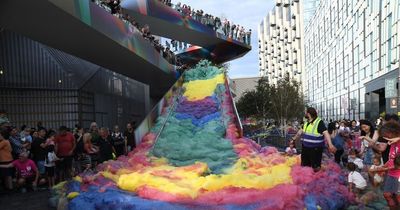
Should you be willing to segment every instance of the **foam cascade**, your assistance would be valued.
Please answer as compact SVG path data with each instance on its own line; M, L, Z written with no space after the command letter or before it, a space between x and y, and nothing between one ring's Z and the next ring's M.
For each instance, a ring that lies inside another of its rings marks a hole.
M141 143L134 151L114 161L109 161L99 166L97 174L83 174L66 184L64 189L66 194L75 193L74 198L70 199L68 205L69 209L158 209L305 209L342 209L352 201L352 196L347 189L344 175L335 163L326 163L320 172L314 173L312 169L299 166L299 157L290 157L282 155L273 147L261 147L252 140L239 137L237 128L234 123L234 116L229 91L226 87L224 71L204 61L184 74L183 92L175 109L164 109L172 113L161 115L154 127L143 139ZM156 132L164 121L166 123L158 138Z

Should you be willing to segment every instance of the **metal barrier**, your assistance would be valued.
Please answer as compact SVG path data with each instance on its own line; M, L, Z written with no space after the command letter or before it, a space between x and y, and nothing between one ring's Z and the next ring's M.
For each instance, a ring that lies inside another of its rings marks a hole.
M289 134L284 137L283 137L279 135L270 135L264 138L259 138L255 140L257 143L263 147L266 146L271 146L275 147L279 150L283 150L287 147L289 146L289 142L291 138L293 135L291 134ZM301 141L296 141L295 144L298 153L301 152Z

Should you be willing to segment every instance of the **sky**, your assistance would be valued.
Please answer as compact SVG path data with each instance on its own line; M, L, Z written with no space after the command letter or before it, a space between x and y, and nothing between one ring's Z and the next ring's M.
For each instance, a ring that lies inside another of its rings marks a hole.
M258 26L275 4L275 0L172 0L173 5L178 2L189 5L196 10L202 9L204 12L212 15L221 17L222 16L235 23L244 26L247 30L252 28L252 35L251 40L252 50L243 57L230 62L229 76L232 78L246 77L259 76L258 43L258 34L257 36Z

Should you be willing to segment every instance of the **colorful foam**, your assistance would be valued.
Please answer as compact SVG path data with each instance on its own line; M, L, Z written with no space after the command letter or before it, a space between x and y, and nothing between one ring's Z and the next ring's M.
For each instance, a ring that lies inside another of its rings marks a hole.
M185 72L184 76L183 93L176 108L166 106L164 115L160 116L155 125L133 152L114 161L107 162L99 166L97 174L81 175L72 183L65 185L70 196L69 209L217 209L339 209L347 206L352 198L345 185L344 176L337 165L333 163L326 163L320 172L314 173L312 169L299 166L299 157L282 156L275 147L262 147L251 140L239 137L234 121L234 116L229 91L226 87L224 72L206 62L202 62L194 69ZM157 132L161 130L160 135L156 140Z

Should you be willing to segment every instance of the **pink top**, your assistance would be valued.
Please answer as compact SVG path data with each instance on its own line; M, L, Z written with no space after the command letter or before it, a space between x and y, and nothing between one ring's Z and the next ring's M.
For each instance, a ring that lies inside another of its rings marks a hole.
M392 144L390 150L389 155L389 159L386 164L386 166L388 166L390 168L394 167L394 160L396 157L396 156L400 155L400 142L396 142L395 144ZM393 177L400 178L400 169L392 169L388 171L388 175Z
M27 161L23 162L19 161L21 160L16 160L12 162L13 166L17 169L18 172L23 178L30 177L34 176L36 174L37 168L35 164L32 160L28 159Z

